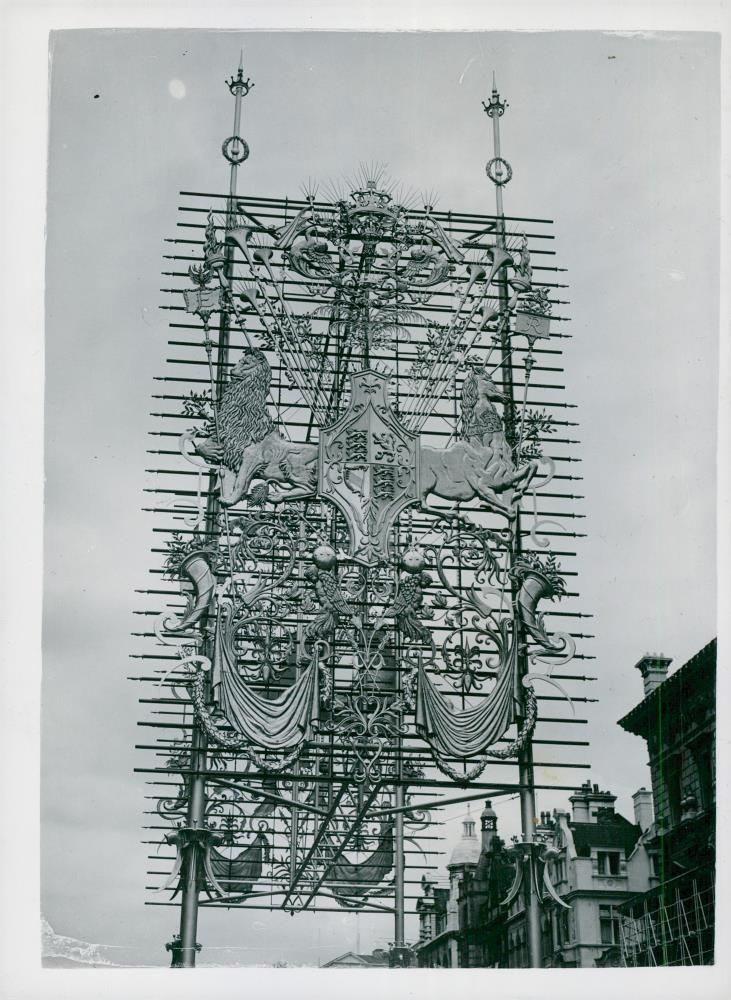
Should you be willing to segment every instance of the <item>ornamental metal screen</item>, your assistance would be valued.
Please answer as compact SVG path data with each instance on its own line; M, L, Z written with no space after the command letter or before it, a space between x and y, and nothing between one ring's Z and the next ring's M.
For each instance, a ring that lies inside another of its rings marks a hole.
M365 172L333 201L236 197L206 193L182 192L178 232L165 256L165 309L170 311L170 354L155 397L148 489L154 536L152 584L141 591L139 660L144 663L146 772L149 785L150 902L172 904L192 874L203 906L410 910L423 870L436 865L440 831L432 810L445 802L520 790L519 753L533 747L534 788L573 789L582 766L585 635L573 565L579 533L577 427L564 395L562 354L569 335L550 220L444 212L402 204L382 175ZM202 780L199 823L190 822L194 780Z

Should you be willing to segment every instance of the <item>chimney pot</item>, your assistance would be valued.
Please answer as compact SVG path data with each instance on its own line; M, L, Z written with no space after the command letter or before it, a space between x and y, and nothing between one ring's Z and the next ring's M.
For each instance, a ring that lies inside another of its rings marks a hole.
M640 671L643 681L644 695L647 696L667 678L668 668L672 662L671 658L666 657L662 654L648 653L643 656L634 666Z

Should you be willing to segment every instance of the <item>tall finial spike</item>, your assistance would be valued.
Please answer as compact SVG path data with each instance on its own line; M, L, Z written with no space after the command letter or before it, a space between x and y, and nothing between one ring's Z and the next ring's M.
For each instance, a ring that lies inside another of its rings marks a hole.
M494 69L493 71L493 80L492 87L493 93L497 93L496 80L496 75Z
M239 74L241 77L243 74L243 47L242 45L240 52Z

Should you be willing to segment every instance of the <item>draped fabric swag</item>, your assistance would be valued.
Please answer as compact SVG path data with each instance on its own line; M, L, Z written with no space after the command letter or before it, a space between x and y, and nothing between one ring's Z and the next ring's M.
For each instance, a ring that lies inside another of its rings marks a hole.
M236 661L231 630L219 623L213 681L218 690L220 708L229 723L254 745L272 751L290 749L311 736L311 729L319 714L319 678L318 659L316 655L294 685L271 700L253 690L238 674L235 668Z
M502 736L514 720L514 691L516 664L515 650L511 650L506 662L503 666L494 689L488 697L480 700L477 707L460 710L453 709L449 704L446 696L437 689L428 676L422 664L419 669L416 705L416 730L444 755L466 758L478 755Z

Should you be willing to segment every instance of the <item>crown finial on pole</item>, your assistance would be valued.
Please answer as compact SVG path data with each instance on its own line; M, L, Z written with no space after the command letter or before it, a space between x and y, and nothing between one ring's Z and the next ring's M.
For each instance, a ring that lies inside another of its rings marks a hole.
M501 117L504 113L505 109L509 106L507 102L501 102L498 90L497 90L495 73L493 70L493 75L492 92L489 103L482 102L485 112L490 118L495 119Z
M243 49L240 50L240 61L236 77L232 76L227 82L227 85L230 91L237 99L243 96L246 96L254 84L249 78L244 79L243 74Z
M502 187L509 182L512 176L512 169L510 165L501 155L499 121L508 105L507 102L501 101L496 82L495 72L493 71L492 91L489 103L482 102L485 112L492 121L493 129L493 156L486 165L486 173L495 186L496 190L496 209L498 217L502 217L503 213L502 194ZM503 246L500 232L498 234L498 245Z
M232 76L226 83L235 100L234 119L234 126L232 135L223 142L222 149L223 156L231 164L228 216L228 221L231 222L235 204L237 167L249 157L249 147L246 141L239 134L241 119L242 98L247 95L254 85L249 78L244 79L243 70L243 46L240 51L240 61L236 77Z

